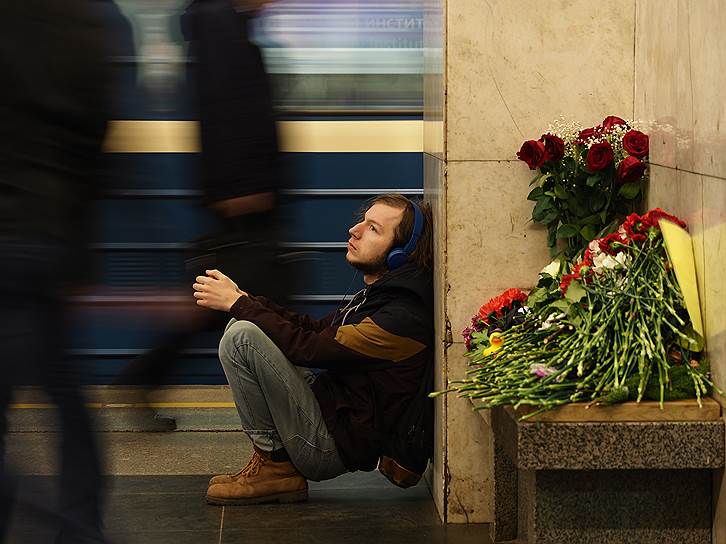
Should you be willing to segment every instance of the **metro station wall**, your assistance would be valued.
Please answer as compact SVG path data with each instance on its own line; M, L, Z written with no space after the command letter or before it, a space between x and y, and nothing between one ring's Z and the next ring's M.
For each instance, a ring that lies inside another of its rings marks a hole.
M719 0L683 0L664 2L657 0L637 0L635 106L636 118L650 123L651 162L648 207L660 206L684 218L693 237L701 308L714 381L726 391L726 243L726 101L723 96L726 85L726 4ZM722 471L714 477L714 512L712 542L726 544L726 480ZM715 397L725 406L724 398Z
M434 203L440 225L437 231L437 330L440 341L438 367L439 384L462 377L466 367L461 331L483 302L508 287L532 288L539 270L549 262L544 230L530 223L531 205L526 199L531 172L515 156L523 141L538 138L552 121L562 116L586 124L598 124L606 115L633 117L635 0L614 0L598 3L587 0L562 0L554 2L491 0L431 1L425 10L424 191ZM437 438L442 449L435 460L432 489L441 518L450 523L492 522L493 461L490 429L484 419L465 401L451 396L438 402Z

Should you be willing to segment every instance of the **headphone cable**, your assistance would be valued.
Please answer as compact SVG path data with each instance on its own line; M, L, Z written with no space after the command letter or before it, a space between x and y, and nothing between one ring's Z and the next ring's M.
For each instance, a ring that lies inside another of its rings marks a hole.
M354 273L354 274L345 293L340 301L339 305L339 309L342 307L345 300L348 296L357 277L359 271L355 268Z

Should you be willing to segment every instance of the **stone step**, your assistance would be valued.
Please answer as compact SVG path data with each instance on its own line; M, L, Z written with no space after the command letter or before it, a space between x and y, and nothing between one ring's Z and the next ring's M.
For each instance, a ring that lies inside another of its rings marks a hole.
M166 426L153 415L175 418L177 431L241 431L240 422L228 386L168 386L152 391L146 391L140 388L108 386L94 386L83 389L96 431L106 432L111 431L148 432L167 430ZM8 413L9 432L54 432L60 430L56 409L41 389L33 388L20 388L15 392L13 402Z

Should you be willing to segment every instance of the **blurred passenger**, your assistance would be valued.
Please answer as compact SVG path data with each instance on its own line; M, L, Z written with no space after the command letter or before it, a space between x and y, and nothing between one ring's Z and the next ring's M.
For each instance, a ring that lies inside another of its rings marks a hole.
M181 18L182 31L189 44L189 55L192 59L188 78L195 96L201 139L201 181L204 202L218 219L219 231L195 242L193 257L188 260L189 281L209 268L223 268L237 281L279 302L284 302L289 285L277 260L279 219L275 212L277 192L281 182L276 130L270 86L264 68L260 50L249 38L251 20L266 2L249 0L193 0ZM191 327L179 329L167 337L161 345L128 365L117 379L117 383L144 384L153 387L160 386L169 375L183 346L192 334L217 326L221 334L224 324L215 313L203 312ZM174 427L170 418L157 418L157 428L163 428L166 419L169 431Z
M417 392L433 355L432 244L432 220L430 208L395 194L375 197L358 224L351 227L346 260L363 274L365 287L344 307L318 321L296 313L241 288L217 269L197 278L194 295L200 306L221 311L232 317L219 346L220 360L230 385L243 428L253 442L254 456L239 473L212 477L207 494L207 503L219 505L301 501L307 499L307 478L317 481L333 478L348 471L374 469L382 452L382 437L389 433ZM314 375L310 368L328 369Z
M41 385L57 406L62 435L60 473L60 525L56 543L102 542L101 521L100 463L89 419L79 387L79 376L63 353L66 336L66 298L89 279L90 257L88 248L91 208L97 185L96 175L114 92L109 57L114 53L114 39L129 39L130 29L113 2L96 0L3 0L0 4L0 71L3 77L0 89L0 274L4 278L0 285L0 457L4 458L6 414L14 385ZM10 476L1 469L0 538L9 516L13 487Z

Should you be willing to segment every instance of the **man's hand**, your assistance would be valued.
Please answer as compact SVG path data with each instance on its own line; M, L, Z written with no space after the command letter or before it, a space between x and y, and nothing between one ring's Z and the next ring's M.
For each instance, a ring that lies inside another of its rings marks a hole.
M196 281L193 285L196 304L206 308L228 312L240 296L247 296L247 293L239 289L235 282L218 270L206 270L206 276L197 276Z

